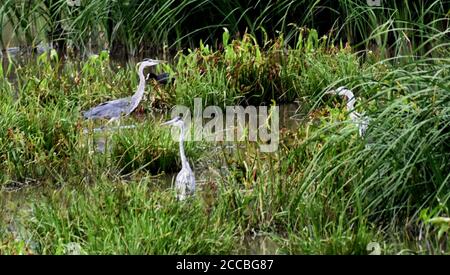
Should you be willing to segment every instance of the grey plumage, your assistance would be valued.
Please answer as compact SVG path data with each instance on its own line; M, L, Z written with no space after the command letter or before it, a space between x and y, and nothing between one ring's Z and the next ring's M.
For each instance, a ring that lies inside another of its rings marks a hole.
M120 117L123 112L124 114L129 107L131 103L131 97L123 98L102 103L100 105L96 106L85 112L83 114L86 119L112 118L116 117Z
M195 177L193 172L185 155L184 149L184 145L185 125L183 121L179 116L161 125L172 125L180 128L181 132L180 131L179 147L182 167L181 171L177 175L175 183L175 187L177 195L177 199L181 201L186 199L189 196L194 195L196 186L195 181Z
M107 118L111 121L119 119L123 115L127 116L136 109L143 97L145 86L144 68L157 65L162 62L158 60L147 59L142 62L139 65L138 73L140 81L137 90L133 96L109 101L100 104L92 108L87 111L83 112L83 116L87 119L94 119Z

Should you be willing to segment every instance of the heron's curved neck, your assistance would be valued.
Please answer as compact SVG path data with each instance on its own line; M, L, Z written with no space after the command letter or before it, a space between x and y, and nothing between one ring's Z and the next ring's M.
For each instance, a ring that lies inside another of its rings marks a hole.
M139 101L142 99L145 88L145 84L144 67L142 66L140 66L138 70L139 80L139 84L138 88L136 92L133 96L133 100L136 101L136 100Z
M354 110L354 106L355 100L353 97L352 99L348 100L347 104L347 108L348 112L352 112Z
M347 110L348 112L352 112L354 109L354 105L356 101L355 98L354 93L349 90L345 90L340 94L347 98L347 106L346 104Z
M185 130L185 126L183 125L179 128L181 129L180 134L179 146L181 161L182 165L182 169L190 169L190 167L185 154L184 147Z

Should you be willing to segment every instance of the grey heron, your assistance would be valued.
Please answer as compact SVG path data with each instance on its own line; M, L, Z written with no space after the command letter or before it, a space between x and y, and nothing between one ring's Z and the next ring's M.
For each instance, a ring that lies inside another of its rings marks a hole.
M349 113L350 119L358 126L360 138L364 136L367 130L369 123L369 119L365 116L364 115L359 113L354 110L354 105L356 101L355 97L352 91L348 89L345 87L340 87L337 89L326 92L326 94L336 94L340 96L343 96L347 98L347 102L346 106Z
M181 160L182 168L180 172L177 175L175 183L175 187L177 194L177 199L183 201L189 196L194 194L196 185L195 182L195 177L193 172L190 167L189 163L185 155L184 146L185 124L181 117L178 116L173 119L162 124L163 125L170 125L175 126L180 128L179 148Z
M163 61L150 59L146 59L139 63L138 73L139 77L139 85L136 92L133 96L105 102L84 112L83 115L86 119L92 119L107 118L110 120L106 123L108 124L113 121L117 120L123 115L127 116L135 110L139 104L143 97L145 86L145 82L144 69L147 67L155 66L161 63Z

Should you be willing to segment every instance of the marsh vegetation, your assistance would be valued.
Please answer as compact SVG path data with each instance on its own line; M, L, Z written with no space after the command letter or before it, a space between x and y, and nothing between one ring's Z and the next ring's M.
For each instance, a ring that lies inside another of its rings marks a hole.
M68 6L65 1L24 1L4 0L0 9L3 54L0 72L0 254L212 254L235 253L324 254L367 254L367 244L379 242L383 254L448 254L450 250L448 239L450 195L450 72L449 11L445 1L393 1L380 7L368 7L365 1L262 1L129 1L82 1L79 7ZM261 153L256 142L186 142L186 152L199 184L195 197L185 202L177 202L172 186L173 177L180 169L178 145L168 128L159 126L176 104L193 108L194 98L201 98L204 105L281 105L288 115L280 128L280 144L276 153ZM165 85L149 80L144 99L132 116L122 119L120 124L137 126L112 132L84 133L102 123L83 120L80 112L105 101L131 95L138 83L135 65L143 57L166 59L170 61L155 68L156 73L167 72L176 80ZM370 125L363 139L349 118L344 99L325 93L340 86L351 88L357 98L356 110L370 118ZM26 54L8 55L8 47L17 46ZM34 49L42 42L53 47L38 54ZM104 143L104 153L97 152L99 141Z

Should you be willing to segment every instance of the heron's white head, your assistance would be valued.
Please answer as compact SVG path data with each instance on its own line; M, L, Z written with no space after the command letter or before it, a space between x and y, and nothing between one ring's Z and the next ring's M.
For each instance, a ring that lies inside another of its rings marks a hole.
M137 64L140 66L138 67L143 68L148 67L155 66L161 63L163 63L166 61L151 59L145 59Z
M348 89L345 87L339 87L339 88L335 90L331 90L325 93L326 94L337 94L337 95L346 97L349 102L349 104L353 105L355 101L355 97L352 91Z
M338 88L335 90L331 90L324 93L326 94L336 94L342 96L346 96L348 92L351 92L345 87L343 86Z
M161 124L161 125L165 125L176 126L182 128L180 127L184 127L184 122L180 116L178 116L166 122Z

